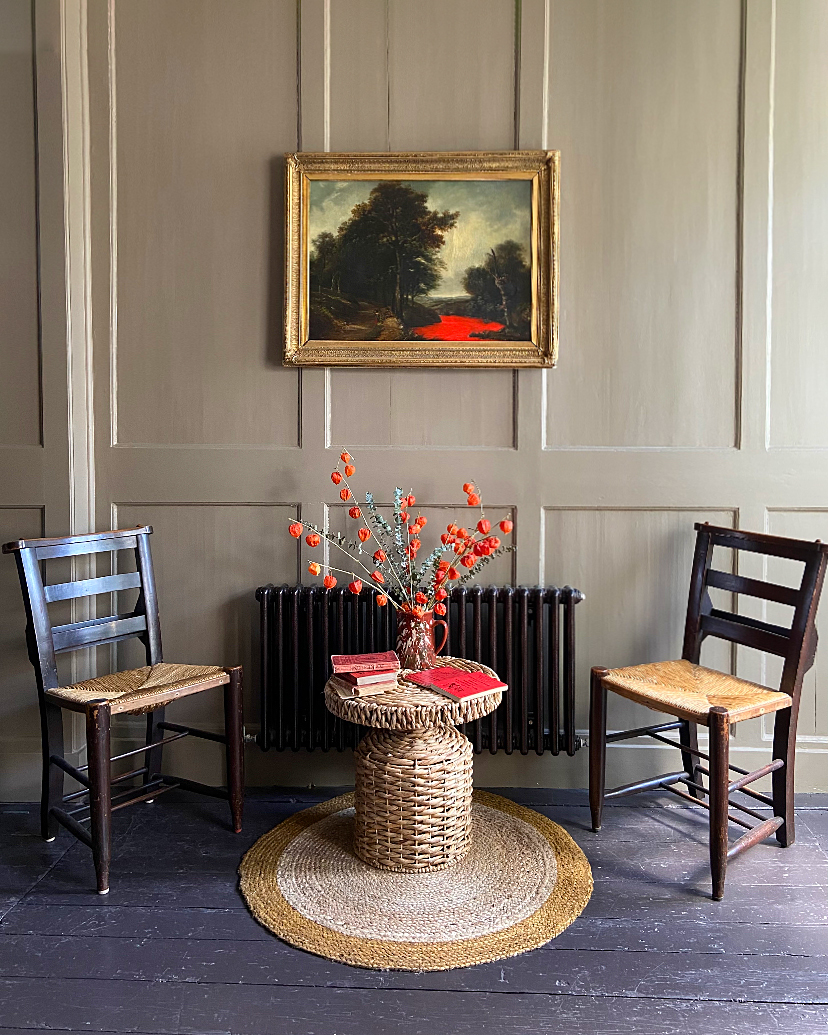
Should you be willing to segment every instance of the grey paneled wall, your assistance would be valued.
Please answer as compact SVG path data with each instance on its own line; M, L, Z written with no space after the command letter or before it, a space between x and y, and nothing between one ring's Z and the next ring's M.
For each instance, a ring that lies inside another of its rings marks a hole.
M31 7L25 0L0 0L0 179L0 361L4 375L0 380L0 446L35 446L40 444L40 404L38 354L38 334L34 87Z
M773 86L775 134L773 152L773 330L771 346L771 411L769 439L773 447L828 447L828 419L826 415L826 384L828 380L828 196L828 103L828 6L820 0L783 0L778 4L776 42L777 54L785 58L777 61Z
M39 269L38 265L35 76L32 5L28 0L0 0L0 371L0 541L43 534L48 490L45 477L40 365L41 341L38 308ZM14 559L2 556L0 566L0 800L27 797L33 792L39 770L39 725L36 693L23 636L25 620ZM64 462L66 432L63 428ZM65 351L63 372L65 393Z
M274 163L279 147L295 143L295 14L293 5L261 0L229 5L221 0L129 0L111 5L109 30L112 53L112 105L117 127L116 186L111 203L117 249L116 283L117 319L113 341L115 440L122 445L298 445L298 373L277 366L281 282L272 263L281 249L281 194Z
M739 0L664 2L660 0L556 0L552 8L549 142L562 151L563 274L561 284L561 342L577 343L550 381L546 433L549 446L652 447L725 447L735 445L738 406L737 237L741 21Z
M254 587L303 575L307 557L283 533L287 515L339 522L328 473L342 443L358 456L358 483L388 501L396 480L412 486L435 524L449 513L467 476L481 482L487 500L515 514L517 553L496 578L578 584L588 595L579 612L579 714L583 722L590 663L620 663L678 652L696 519L828 539L827 395L825 245L828 217L828 95L824 57L828 20L822 0L301 0L176 0L88 0L88 51L97 523L148 521L154 523L166 651L170 659L244 661L252 703L257 679ZM562 153L560 366L552 371L285 370L280 366L283 151L489 148L558 147ZM575 759L487 757L478 760L478 782L584 786L584 752ZM253 783L342 783L350 778L349 757L260 753L248 756ZM798 786L824 789L828 728L821 659L806 688ZM632 778L658 764L659 749L615 748L612 779ZM725 650L708 658L752 678L774 678L750 653ZM768 752L769 729L758 722L739 732L735 753ZM178 755L179 770L217 776L218 757ZM637 720L635 706L614 701L611 725ZM208 723L220 724L220 709L207 700L190 705ZM741 570L762 575L762 561L751 557Z

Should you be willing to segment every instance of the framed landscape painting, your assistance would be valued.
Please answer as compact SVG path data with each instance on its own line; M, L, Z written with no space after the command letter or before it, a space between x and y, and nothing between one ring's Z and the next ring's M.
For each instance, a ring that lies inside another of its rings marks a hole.
M291 365L487 366L492 367L552 366L557 358L559 152L556 151L372 154L295 153L287 155L287 191L285 363Z

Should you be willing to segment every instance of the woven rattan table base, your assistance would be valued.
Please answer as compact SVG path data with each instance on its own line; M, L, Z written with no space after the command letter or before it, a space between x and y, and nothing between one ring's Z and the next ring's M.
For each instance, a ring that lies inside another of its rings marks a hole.
M565 929L582 912L592 892L592 875L586 858L567 833L545 817L492 794L474 792L471 848L461 860L436 872L391 872L365 864L353 852L353 795L346 795L294 815L262 837L245 856L240 867L241 890L255 919L288 943L327 958L362 967L423 971L463 967L513 956L542 945Z
M473 779L473 749L470 741L450 725L437 725L412 731L373 729L363 739L354 753L355 769L355 806L354 849L358 857L368 864L384 869L412 872L436 870L448 866L466 854L470 844Z

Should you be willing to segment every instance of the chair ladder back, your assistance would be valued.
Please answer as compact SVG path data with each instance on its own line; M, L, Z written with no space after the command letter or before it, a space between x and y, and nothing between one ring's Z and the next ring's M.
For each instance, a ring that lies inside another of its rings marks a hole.
M701 630L701 614L711 611L712 605L706 586L707 574L712 563L713 547L711 535L705 530L705 526L696 525L697 535L690 583L682 658L694 664L699 664L701 647L704 637Z
M141 576L142 583L136 609L141 608L146 618L146 631L139 637L146 648L148 664L153 665L161 663L163 659L159 611L154 571L149 543L149 534L139 536L135 555L137 568Z
M828 553L821 551L806 562L800 589L800 600L796 606L791 629L791 650L785 660L779 689L788 694L798 702L804 675L814 664L818 638L815 619L824 582Z
M783 671L779 690L798 698L803 675L813 663L816 646L815 616L824 580L828 550L825 544L711 526L707 524L696 524L697 536L686 621L683 658L698 664L701 645L707 635L783 657ZM799 588L793 588L714 569L711 565L713 549L717 545L730 549L747 551L804 562L804 568ZM714 608L709 593L710 587L783 604L794 608L791 627L787 628L737 613Z
M162 658L157 598L149 544L151 525L131 529L53 539L23 540L3 545L3 553L15 553L27 620L26 636L29 658L35 670L39 692L60 686L56 661L57 653L109 644L133 637L139 638L146 648L147 664L157 664ZM113 552L134 549L137 571L44 586L41 564L45 560L109 552ZM48 611L48 603L120 591L135 588L140 591L132 612L53 626Z

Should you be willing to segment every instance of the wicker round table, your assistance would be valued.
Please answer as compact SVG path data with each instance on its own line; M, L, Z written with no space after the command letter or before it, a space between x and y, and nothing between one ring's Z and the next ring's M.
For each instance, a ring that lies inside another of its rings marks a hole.
M432 871L444 868L464 856L470 847L473 776L473 752L471 743L454 725L478 719L494 711L501 702L501 691L467 702L455 702L406 680L407 670L401 671L396 689L365 697L341 698L329 681L325 689L325 704L336 717L371 728L355 751L355 802L354 851L361 860L380 869L402 872ZM440 658L438 664L449 664L464 670L497 675L482 664L454 658Z

